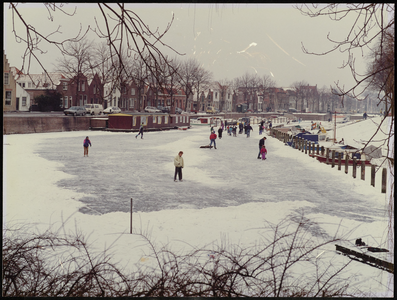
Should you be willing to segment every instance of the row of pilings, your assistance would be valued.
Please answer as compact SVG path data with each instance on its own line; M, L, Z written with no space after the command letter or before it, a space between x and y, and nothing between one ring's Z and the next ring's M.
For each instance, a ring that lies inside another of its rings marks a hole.
M316 155L320 155L326 158L325 163L333 168L337 166L339 171L343 170L342 169L342 155L337 155L336 151L325 147L306 140L301 137L294 137L290 134L282 131L277 128L271 128L270 131L270 136L277 139L285 144L292 140L293 148L301 152L314 158L316 158ZM357 168L361 166L361 180L365 180L366 172L366 165L365 160L359 160L355 157L353 157L352 174L353 178L357 178ZM387 168L382 168L381 177L381 193L386 193L387 172ZM375 187L375 175L377 170L377 166L371 164L370 167L371 169L370 174L371 178L370 182L371 186ZM348 174L349 158L349 153L344 153L345 157L344 170L345 174Z

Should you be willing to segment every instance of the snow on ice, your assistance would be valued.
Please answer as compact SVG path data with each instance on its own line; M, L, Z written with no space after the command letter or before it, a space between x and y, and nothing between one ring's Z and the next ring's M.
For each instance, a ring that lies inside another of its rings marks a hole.
M102 250L113 243L115 259L125 266L132 266L136 263L144 263L145 244L139 236L130 234L130 199L133 198L133 229L147 231L155 243L164 244L169 243L173 248L198 247L217 243L226 238L229 242L250 245L256 243L266 222L277 223L291 213L304 210L306 217L319 223L323 231L332 237L337 231L341 234L348 233L352 246L356 238L361 238L369 245L386 248L388 219L386 195L380 192L380 172L377 173L376 187L370 185L368 171L365 181L326 165L296 150L269 136L266 141L268 153L266 161L257 160L259 135L256 125L250 139L240 133L235 137L224 134L222 139L217 139L217 149L199 149L200 146L209 144L210 127L194 126L188 130L175 130L160 132L144 132L144 139L135 139L133 133L90 131L11 135L3 136L3 226L18 223L31 223L38 230L61 227L64 222L66 229L72 231L78 228L88 235L96 249ZM354 284L361 289L382 296L390 296L392 292L387 290L388 273L357 262L353 262L350 267L356 275ZM364 121L338 124L337 139L344 138L345 144L359 143L370 138L381 118L377 117ZM174 169L173 159L181 149L184 153L183 182L173 182ZM89 157L83 157L83 141L86 136L90 137L93 146L89 148ZM328 249L321 249L319 255L325 250L330 256L337 256L334 245ZM338 256L341 261L348 262L348 257ZM309 126L311 122L301 122L301 126ZM377 136L375 140L379 140L385 136Z

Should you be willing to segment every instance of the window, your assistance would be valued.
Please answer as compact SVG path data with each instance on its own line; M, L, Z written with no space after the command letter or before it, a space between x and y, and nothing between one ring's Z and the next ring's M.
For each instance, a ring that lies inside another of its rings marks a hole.
M68 88L67 82L63 82L63 90L67 90Z
M68 96L65 96L64 99L64 108L68 108Z
M23 88L25 88L25 82L23 82L22 85Z
M158 116L158 124L161 124L162 118L162 116Z
M6 94L5 105L11 105L12 93L12 91L6 91Z
M131 91L131 95L135 95L135 88L132 88Z
M157 123L156 122L156 116L153 116L153 124Z
M164 124L168 124L168 116L165 116L164 120Z
M217 92L215 92L215 100L217 97Z
M32 86L32 82L29 81L28 84L28 88L31 88Z
M22 97L22 106L26 106L27 98L28 97Z
M83 81L81 81L81 87L82 91L85 91L85 82Z
M4 73L4 84L7 85L9 84L9 73L5 72L7 73Z
M87 95L84 95L84 105L87 104Z
M79 106L83 106L83 95L80 95L80 102Z

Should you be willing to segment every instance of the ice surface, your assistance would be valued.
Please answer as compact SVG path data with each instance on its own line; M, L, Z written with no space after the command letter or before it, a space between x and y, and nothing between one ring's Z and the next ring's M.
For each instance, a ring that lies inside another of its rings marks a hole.
M180 249L189 245L205 245L216 242L226 236L231 241L243 244L254 244L266 222L276 223L289 214L303 210L306 216L319 223L323 232L333 237L337 229L341 234L352 231L351 236L352 241L359 237L375 246L385 246L387 230L387 218L386 195L380 193L380 185L371 187L368 180L364 181L319 162L271 137L267 138L268 159L264 161L257 159L259 136L256 125L250 139L243 135L234 137L224 134L222 139L217 139L217 149L199 149L201 145L209 145L209 127L195 126L188 130L177 130L144 133L144 139L135 139L133 133L91 131L14 135L4 136L3 205L3 222L30 222L42 229L60 225L69 218L65 227L74 230L77 226L92 237L97 250L114 243L117 249L116 258L126 264L138 262L144 253L136 246L145 244L138 237L129 234L130 198L134 201L133 230L147 228L154 240L160 243L172 243ZM356 284L384 296L387 277L384 272L357 262L354 271L359 273ZM173 159L181 149L184 153L183 182L173 182L174 169ZM364 126L372 127L372 120L366 120L355 132L338 130L338 139L344 137L345 141L360 139L357 131L369 132ZM83 140L88 134L92 143L88 157L83 157ZM376 281L367 281L376 274Z

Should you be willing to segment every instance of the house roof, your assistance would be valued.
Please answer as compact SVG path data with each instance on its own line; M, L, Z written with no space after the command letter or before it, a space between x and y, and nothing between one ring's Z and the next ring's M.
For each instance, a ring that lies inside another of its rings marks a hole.
M66 78L60 73L51 73L47 74L43 73L44 74L23 74L19 75L17 81L20 82L32 81L34 84L36 89L49 89L47 88L55 89L57 85L61 84L60 83L60 80Z

